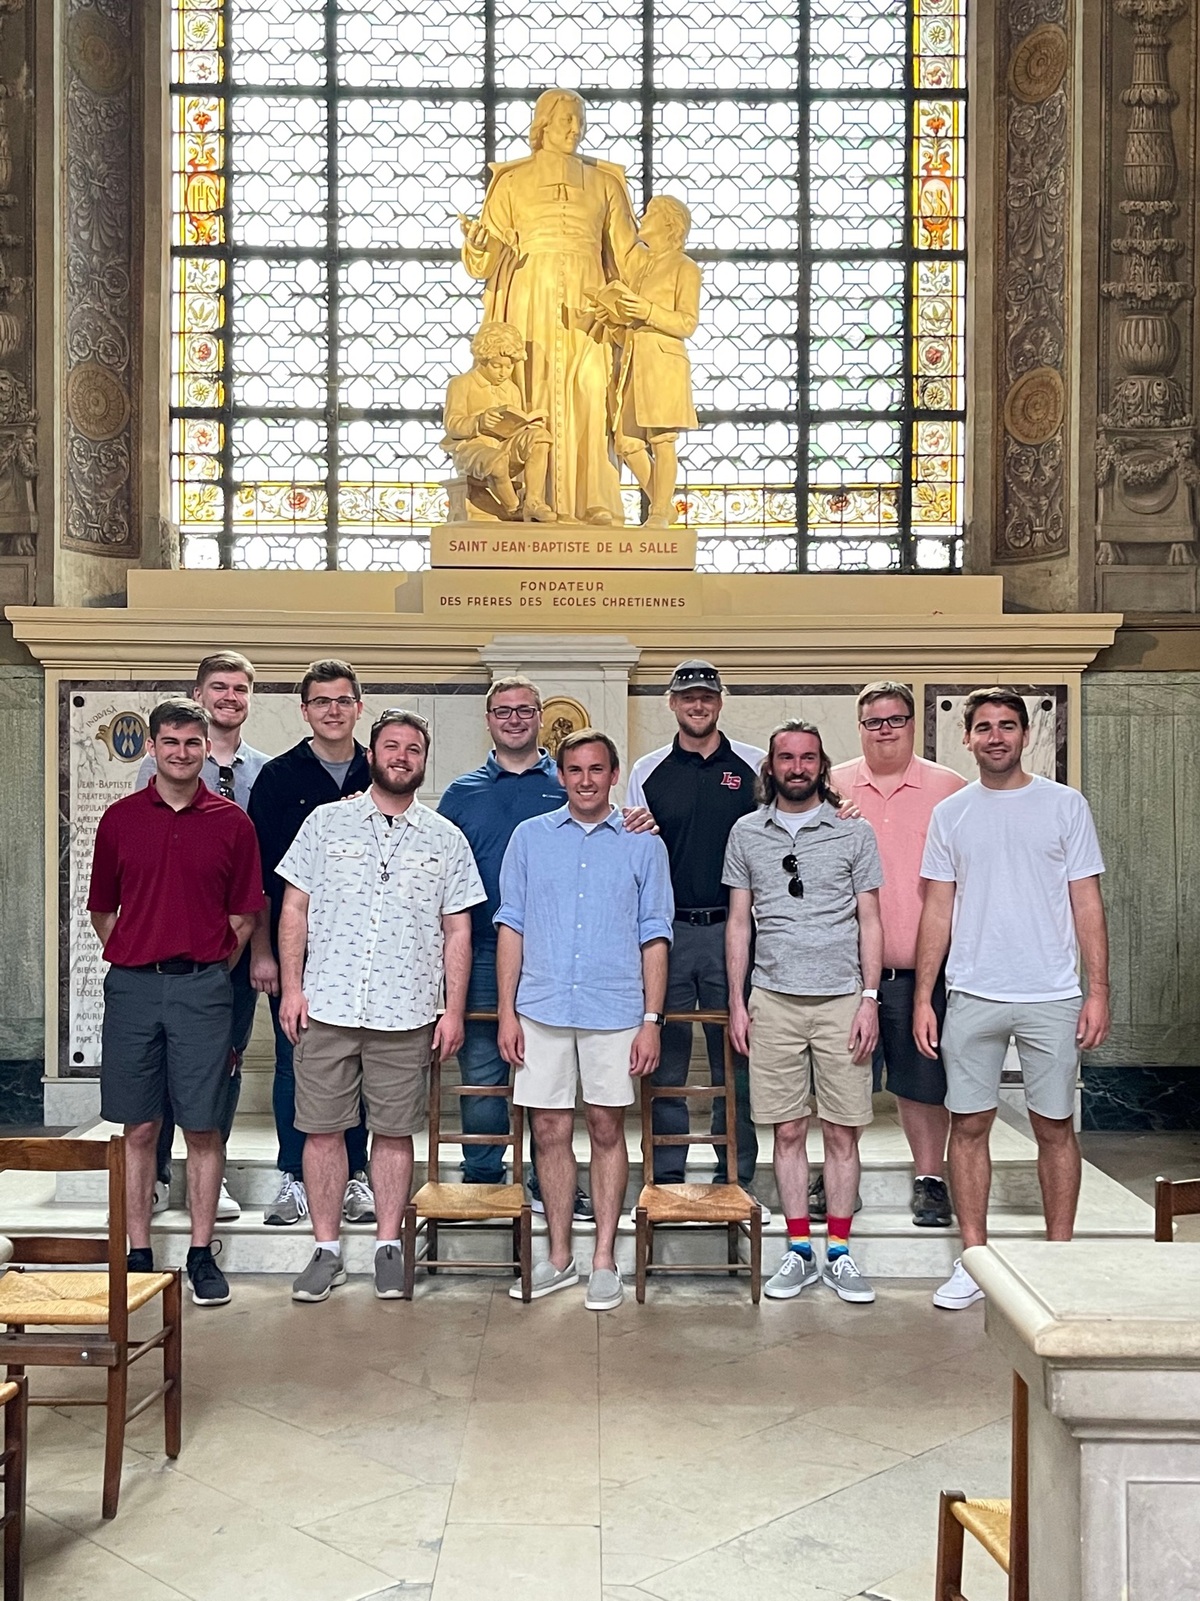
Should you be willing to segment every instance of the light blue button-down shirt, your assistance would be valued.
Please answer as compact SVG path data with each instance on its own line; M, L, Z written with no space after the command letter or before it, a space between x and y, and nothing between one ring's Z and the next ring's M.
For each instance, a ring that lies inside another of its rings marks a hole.
M657 834L626 832L618 809L589 832L564 807L516 826L500 869L500 905L494 919L524 936L523 961L517 996L518 1013L547 1025L594 1030L620 1030L640 1025L645 1008L640 947L655 939L671 940L674 907L667 850Z

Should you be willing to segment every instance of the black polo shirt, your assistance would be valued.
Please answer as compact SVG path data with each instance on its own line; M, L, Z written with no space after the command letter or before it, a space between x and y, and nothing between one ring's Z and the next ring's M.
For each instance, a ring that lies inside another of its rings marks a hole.
M679 739L638 759L631 770L625 804L649 808L668 850L676 910L710 909L728 906L728 891L721 881L726 842L735 821L755 810L754 786L765 753L756 747L731 740L722 733L717 748L708 758L680 748Z
M314 753L309 738L263 765L251 792L248 813L258 835L264 883L271 910L271 939L275 943L285 886L275 870L313 809L369 789L371 778L365 748L355 740L353 758L340 788Z

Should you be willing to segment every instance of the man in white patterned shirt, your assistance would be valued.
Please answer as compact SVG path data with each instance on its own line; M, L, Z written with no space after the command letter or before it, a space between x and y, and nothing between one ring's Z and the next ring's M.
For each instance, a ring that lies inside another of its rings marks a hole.
M469 845L458 828L414 798L424 778L429 746L429 725L414 713L390 708L372 726L368 758L373 781L368 793L312 813L276 870L287 885L279 928L281 984L280 1024L295 1045L296 1127L307 1134L302 1161L315 1241L314 1257L292 1286L293 1300L322 1301L346 1278L340 1247L341 1203L348 1175L343 1132L357 1123L360 1094L372 1134L371 1175L376 1207L375 1295L399 1299L404 1285L399 1223L411 1189L414 1132L425 1124L430 1050L453 1055L463 1042L465 1002L471 962L470 907L486 898ZM434 1026L444 977L446 1007Z

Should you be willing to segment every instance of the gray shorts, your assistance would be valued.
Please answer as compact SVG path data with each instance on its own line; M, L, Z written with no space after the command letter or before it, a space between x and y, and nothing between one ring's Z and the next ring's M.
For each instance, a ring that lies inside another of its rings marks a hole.
M129 1125L163 1118L167 1094L178 1127L196 1133L220 1128L235 1062L232 1046L233 986L226 964L216 963L190 974L172 975L114 966L105 975L100 1078L102 1118Z
M950 991L941 1043L947 1081L946 1107L952 1112L962 1114L994 1110L998 1104L1002 1070L1010 1038L1014 1039L1022 1069L1026 1102L1029 1110L1049 1119L1062 1120L1073 1118L1079 1059L1076 1030L1083 997L1031 1002L995 1001L957 991Z

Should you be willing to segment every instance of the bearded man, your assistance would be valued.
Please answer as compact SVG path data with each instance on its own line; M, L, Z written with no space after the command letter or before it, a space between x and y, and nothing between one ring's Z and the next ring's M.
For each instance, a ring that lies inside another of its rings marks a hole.
M316 1248L311 1261L292 1286L294 1301L321 1302L346 1278L340 1246L341 1203L348 1177L344 1133L358 1121L360 1096L366 1105L376 1214L375 1296L398 1299L404 1291L400 1225L411 1187L414 1132L426 1124L431 1049L452 1056L463 1043L465 1003L471 963L470 907L486 898L470 848L460 829L415 799L426 771L430 737L427 721L406 709L389 709L372 725L368 758L372 782L366 793L338 805L321 807L307 819L277 869L286 886L279 928L282 1028L295 1047L296 1127L307 1135L302 1162ZM443 980L446 1006L436 1017Z

